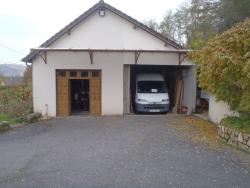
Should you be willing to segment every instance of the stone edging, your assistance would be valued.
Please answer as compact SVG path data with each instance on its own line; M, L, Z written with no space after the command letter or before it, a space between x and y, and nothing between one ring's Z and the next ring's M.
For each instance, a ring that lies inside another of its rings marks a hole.
M5 121L1 121L3 122L0 122L0 131L5 131L10 129L11 128L9 123Z
M228 144L234 145L239 147L245 150L250 151L250 135L248 134L246 134L234 129L226 127L222 125L218 125L218 133L221 138L227 141Z

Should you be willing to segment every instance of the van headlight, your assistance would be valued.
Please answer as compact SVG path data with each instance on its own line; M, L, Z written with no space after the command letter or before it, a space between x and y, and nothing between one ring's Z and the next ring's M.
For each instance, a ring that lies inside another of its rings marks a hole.
M139 102L148 102L148 101L144 99L140 99L140 98L136 100Z

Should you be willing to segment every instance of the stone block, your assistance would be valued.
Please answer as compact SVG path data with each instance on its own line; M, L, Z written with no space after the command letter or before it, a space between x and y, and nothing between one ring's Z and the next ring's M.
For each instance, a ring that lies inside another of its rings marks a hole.
M3 127L1 128L6 127L10 126L10 124L6 121L1 121L0 123L0 127Z
M247 144L248 147L250 147L250 139L248 139Z
M248 146L244 144L240 143L238 143L238 146L243 149L246 150L248 150Z
M245 134L241 134L243 135L243 139L247 141L249 139L249 135Z
M222 133L226 132L225 131L225 127L223 125L221 129Z
M3 121L1 122L0 123L0 131L3 131L11 129L10 128L10 124L8 122L4 121Z
M230 137L231 136L227 133L225 133L224 136L224 138L228 140Z
M241 143L243 143L243 139L244 141L242 133L240 133L239 132L237 141Z
M26 116L25 115L25 120L29 123L31 123L37 121L38 119L42 117L43 116L39 113L34 113L30 114Z

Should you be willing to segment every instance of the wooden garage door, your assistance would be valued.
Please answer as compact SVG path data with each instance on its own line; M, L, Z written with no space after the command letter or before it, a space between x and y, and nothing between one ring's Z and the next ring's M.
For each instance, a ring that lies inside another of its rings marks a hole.
M89 114L92 115L101 115L101 71L99 70L76 70L76 76L74 77L70 76L70 72L72 72L73 71L65 70L58 70L56 71L57 95L56 93L57 101L57 116L67 116L71 114L71 91L70 80L73 79L85 79L89 80L89 95L90 105ZM88 73L86 74L82 74L83 72Z
M69 83L70 83L68 78L67 71L57 71L57 79L56 77L57 83L57 116L68 116L70 113L70 100Z
M99 71L93 71L91 72L90 85L90 92L89 96L90 98L90 115L101 115L101 72Z

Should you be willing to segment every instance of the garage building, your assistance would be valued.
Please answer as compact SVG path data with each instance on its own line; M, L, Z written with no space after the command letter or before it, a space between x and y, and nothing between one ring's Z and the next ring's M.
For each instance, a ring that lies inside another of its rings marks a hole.
M32 63L33 71L33 98L34 112L39 112L44 115L53 116L67 116L73 114L108 115L120 115L129 113L133 113L133 93L134 81L137 74L142 72L159 73L163 74L170 94L170 106L172 111L176 112L186 107L190 113L195 110L196 94L196 67L187 57L188 50L175 42L165 37L110 5L102 1L100 1L37 48L32 48L30 53L21 60L27 63ZM81 94L84 101L79 101L84 107L80 108L75 99L79 97Z

